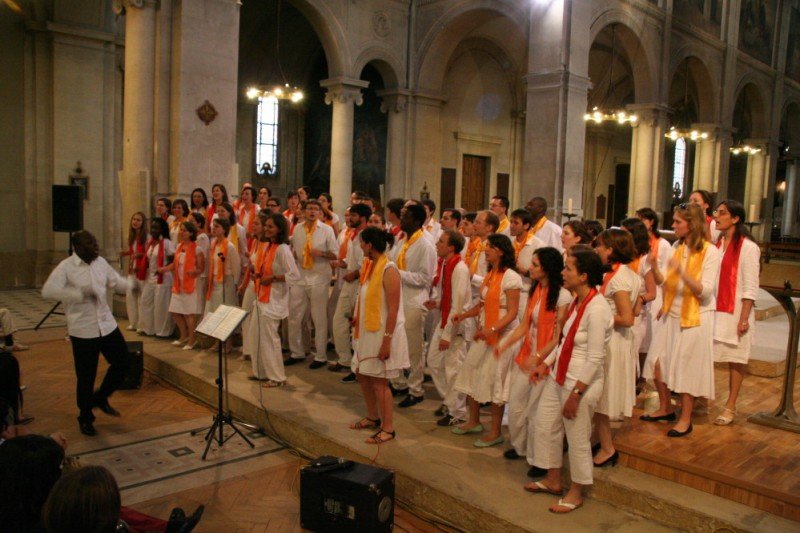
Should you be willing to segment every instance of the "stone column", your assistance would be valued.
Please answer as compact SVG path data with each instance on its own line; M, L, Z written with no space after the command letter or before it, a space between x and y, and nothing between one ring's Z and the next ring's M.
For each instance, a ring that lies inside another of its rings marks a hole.
M637 114L638 120L633 126L631 156L631 169L627 214L632 215L638 209L644 207L650 207L658 212L662 211L664 207L664 188L658 185L664 183L664 156L667 126L667 110L666 106L655 104L627 106L630 112Z
M695 145L693 181L692 190L701 189L711 191L715 191L719 178L718 150L717 129L715 125L711 124L694 124L692 127L700 131L708 133L708 137L697 141Z
M380 199L383 206L389 198L404 197L405 183L407 174L406 169L406 138L408 119L408 103L409 95L408 91L395 89L391 90L379 91L378 96L382 97L381 111L388 114L387 137L386 170L384 193L385 198Z
M126 9L124 98L123 105L123 159L120 190L122 198L122 217L121 226L126 232L130 218L135 211L142 211L149 215L149 195L151 191L150 178L153 166L154 117L155 40L156 4L155 0L123 0Z
M427 183L429 192L432 199L440 204L440 194L442 159L442 124L441 120L442 108L445 102L441 95L432 93L422 94L418 92L414 96L411 103L409 115L410 126L409 130L406 159L407 174L404 180L403 198L419 198L422 187ZM460 203L460 189L457 184L456 193L456 204ZM461 168L459 162L456 169Z
M320 85L327 89L325 104L333 105L332 118L330 172L330 181L329 192L333 198L334 205L343 213L344 208L349 204L349 197L352 191L352 177L354 118L354 104L359 106L363 102L362 89L368 87L368 82L354 79L335 78L320 81Z
M513 144L512 165L510 180L509 200L512 206L520 206L524 205L527 199L522 197L521 186L521 176L523 171L525 131L525 120L526 112L523 110L516 110L512 112L513 127L512 140Z
M768 161L767 142L764 140L751 140L745 140L745 144L762 148L758 153L748 155L747 164L744 200L744 206L747 212L748 220L761 221L763 222L767 214L762 212L762 201L765 196L765 183L769 166ZM754 236L758 238L766 233L762 225L754 229Z
M797 158L787 161L786 168L785 186L783 206L782 226L781 235L794 235L795 227L795 221L797 217L798 207L798 173L800 173L800 159Z
M584 176L582 203L582 213L575 213L589 219L605 219L608 215L609 200L607 196L608 192L604 175L604 169L609 168L613 170L613 162L606 157L609 152L613 136L612 126L600 124L602 125L588 125L586 130ZM605 212L600 216L597 211L597 199L602 195L605 199Z

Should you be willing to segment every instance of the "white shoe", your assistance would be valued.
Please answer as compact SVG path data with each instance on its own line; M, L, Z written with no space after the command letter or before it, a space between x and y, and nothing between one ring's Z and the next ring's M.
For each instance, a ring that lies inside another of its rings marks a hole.
M194 344L191 345L187 343L187 344L181 349L185 351L192 350L196 347L195 346Z
M174 346L181 346L184 342L180 340L176 340L171 343Z
M126 328L127 331L134 331L136 330L135 326L131 325L128 325Z

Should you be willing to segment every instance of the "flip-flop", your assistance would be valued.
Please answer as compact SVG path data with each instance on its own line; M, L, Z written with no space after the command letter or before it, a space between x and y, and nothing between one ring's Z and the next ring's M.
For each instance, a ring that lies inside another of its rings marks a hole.
M490 441L485 441L481 439L476 440L473 444L474 447L481 448L486 448L494 446L500 444L504 442L504 437L501 435L496 438Z
M284 381L280 381L268 380L269 381L262 382L261 385L264 388L275 388L282 387L286 384L285 383Z
M481 433L484 429L481 423L469 429L464 429L459 426L456 426L451 429L451 433L458 435L464 435L474 433Z
M524 490L533 493L545 493L559 496L563 495L563 488L557 491L550 488L546 486L542 481L536 481L531 483L527 483L523 486Z
M579 508L583 505L583 502L576 504L569 503L564 501L563 499L559 499L558 503L554 507L563 507L569 510L565 511L557 511L553 510L553 507L549 507L549 511L555 514L567 514Z

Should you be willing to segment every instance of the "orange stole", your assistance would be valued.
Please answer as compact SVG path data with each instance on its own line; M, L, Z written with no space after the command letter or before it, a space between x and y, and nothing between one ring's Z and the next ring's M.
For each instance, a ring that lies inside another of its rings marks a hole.
M537 284L534 292L529 299L524 318L524 325L526 334L520 351L515 359L515 363L521 367L525 366L532 353L532 341L529 333L532 320L533 309L539 304L539 313L537 322L536 351L540 350L544 346L553 338L556 320L556 310L546 310L546 301L542 296L541 285Z
M224 264L228 254L228 240L223 238L210 249L209 259L210 263L210 267L208 279L208 285L206 295L206 300L210 300L213 288L214 282L222 283L224 278ZM221 259L217 254L223 254Z
M482 287L487 287L486 295L484 298L484 329L491 330L500 319L500 304L502 288L501 285L505 270L499 272L495 269L492 269L483 280ZM499 331L489 333L486 338L486 344L493 347L497 342L499 338Z
M280 245L275 243L266 243L266 247L262 247L257 253L256 262L256 271L261 274L261 278L273 276L273 265L277 251ZM259 278L255 282L258 301L262 303L266 303L270 302L272 284L266 285L262 285ZM259 263L259 252L261 255Z
M186 294L193 293L195 289L196 277L190 277L189 273L195 271L196 259L196 242L191 242L186 245L183 242L178 245L175 256L175 283L173 284L172 291L175 294L185 293ZM180 276L178 271L177 258L181 253L185 253L184 270L183 276Z

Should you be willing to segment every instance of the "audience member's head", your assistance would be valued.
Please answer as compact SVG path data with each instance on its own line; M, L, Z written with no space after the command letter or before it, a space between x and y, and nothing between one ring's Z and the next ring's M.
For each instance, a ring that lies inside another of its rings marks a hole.
M72 533L76 532L95 533L112 533L116 531L120 513L121 501L119 489L113 476L106 468L99 466L86 466L63 476L55 483L42 511L42 520L48 533Z

